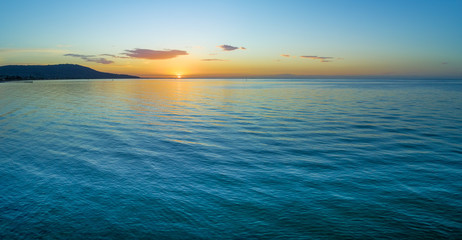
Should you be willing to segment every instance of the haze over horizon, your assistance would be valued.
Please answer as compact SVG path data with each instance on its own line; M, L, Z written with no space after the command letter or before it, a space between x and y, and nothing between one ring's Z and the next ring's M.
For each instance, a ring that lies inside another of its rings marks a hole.
M127 1L91 1L67 2L57 1L19 1L1 1L0 28L4 34L0 34L0 65L42 65L67 63L87 66L99 71L148 77L223 77L287 75L298 76L379 76L462 78L462 30L461 1L388 1L384 2L362 1L231 1L138 1L134 4Z

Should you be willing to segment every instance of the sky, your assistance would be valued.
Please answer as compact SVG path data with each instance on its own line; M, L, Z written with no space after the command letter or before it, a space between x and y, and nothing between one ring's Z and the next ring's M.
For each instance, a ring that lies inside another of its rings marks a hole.
M391 0L387 1L331 0L229 1L172 0L168 1L92 0L67 1L57 0L1 0L0 5L0 65L41 65L71 63L86 66L99 71L150 77L218 77L293 76L328 76L332 77L361 76L447 78L462 78L462 0Z

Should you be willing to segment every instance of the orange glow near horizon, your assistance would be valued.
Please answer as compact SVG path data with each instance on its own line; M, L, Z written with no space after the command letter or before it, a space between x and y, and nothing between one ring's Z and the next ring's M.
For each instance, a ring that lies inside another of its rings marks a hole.
M96 63L84 64L98 71L114 73L134 75L144 78L206 78L210 77L215 78L253 77L279 75L312 76L349 76L382 75L404 75L409 74L409 71L418 73L422 75L428 75L439 73L431 63L423 63L417 62L413 59L398 60L391 63L384 63L379 59L370 58L367 63L361 62L361 59L336 59L329 62L323 62L311 59L297 58L293 58L287 59L276 55L273 59L263 59L257 58L241 59L237 58L226 61L201 61L202 58L187 56L169 60L122 60L117 64L100 65ZM423 71L421 65L427 65Z
M341 55L341 58L333 58L322 61L323 56L317 56L293 57L293 55L289 58L274 54L258 55L262 53L254 53L249 50L233 53L220 53L211 57L207 55L208 51L198 50L191 51L189 55L163 60L156 60L125 58L113 59L114 63L106 64L84 61L75 57L75 62L70 63L82 65L103 72L132 75L144 78L234 78L284 76L330 76L334 77L353 76L430 76L434 75L443 76L457 76L457 64L443 64L432 60L420 59L414 56L409 56L391 61L386 61L380 56L366 57ZM4 51L2 57L15 59L21 56L30 59L29 65L39 64L43 65L52 64L58 64L69 61L69 57L64 56L60 53L51 52L44 56L35 56L35 52ZM18 59L14 64L23 64ZM324 56L334 56L332 53Z

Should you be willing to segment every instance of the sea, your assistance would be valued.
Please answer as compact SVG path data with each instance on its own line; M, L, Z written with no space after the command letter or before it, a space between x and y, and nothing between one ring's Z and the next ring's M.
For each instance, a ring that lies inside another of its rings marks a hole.
M462 80L458 80L272 79L160 79L110 80L50 80L0 83L0 239L462 239Z

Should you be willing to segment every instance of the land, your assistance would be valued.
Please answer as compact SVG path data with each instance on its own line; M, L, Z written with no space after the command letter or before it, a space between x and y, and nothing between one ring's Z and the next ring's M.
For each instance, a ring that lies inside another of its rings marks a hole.
M30 80L39 80L70 79L122 79L140 78L137 76L100 72L95 70L84 66L72 64L59 64L57 65L9 65L0 67L0 81L7 81Z

